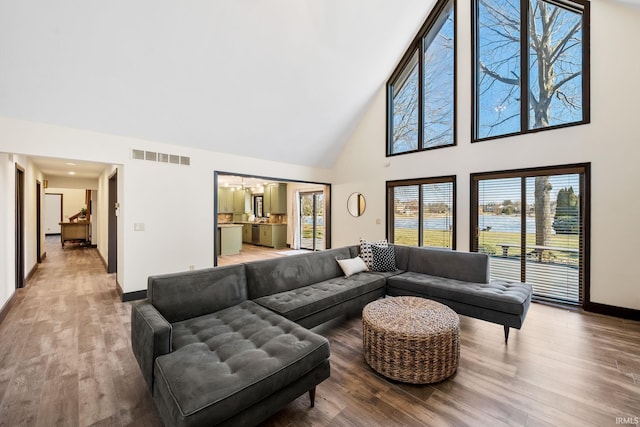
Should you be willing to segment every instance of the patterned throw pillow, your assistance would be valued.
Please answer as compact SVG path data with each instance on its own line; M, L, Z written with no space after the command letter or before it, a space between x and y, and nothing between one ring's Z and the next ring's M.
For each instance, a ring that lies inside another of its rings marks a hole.
M373 258L372 266L371 271L383 272L387 272L396 271L395 252L393 246L382 247L376 245L372 245L371 247Z
M365 239L360 238L360 256L364 261L367 266L371 271L372 267L373 258L372 254L371 245L376 245L382 247L388 247L388 243L386 239L375 241L377 242L370 242Z

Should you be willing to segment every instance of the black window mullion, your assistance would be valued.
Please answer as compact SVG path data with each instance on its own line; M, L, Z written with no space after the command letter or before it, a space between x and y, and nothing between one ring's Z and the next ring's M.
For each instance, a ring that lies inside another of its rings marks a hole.
M418 83L418 150L424 150L424 119L423 115L424 105L423 106L424 98L424 92L423 88L424 84L423 77L424 79L424 37L421 37L417 47L418 51Z
M521 27L520 30L520 48L521 52L520 63L520 126L520 132L525 132L529 130L529 29L529 0L520 0Z
M424 209L424 205L423 192L422 185L417 185L418 197L418 246L423 246L424 242L424 229L423 231L424 215L423 211Z
M526 238L527 240L526 218L527 220L526 210L527 206L526 205L527 198L526 185L526 176L521 176L521 201L520 199L521 206L521 239L520 246L521 244L520 263L520 274L522 282L526 282L526 257L527 245Z

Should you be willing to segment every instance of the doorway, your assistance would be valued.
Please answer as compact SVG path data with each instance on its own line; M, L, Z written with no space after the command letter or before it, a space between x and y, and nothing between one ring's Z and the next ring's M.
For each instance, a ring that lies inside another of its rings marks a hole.
M477 174L472 174L472 250L488 254L491 259L491 279L527 282L533 286L533 300L581 306L588 302L589 286L588 278L589 242L590 168L589 164L572 165Z
M16 288L23 288L25 285L25 275L24 232L24 170L17 165L16 164L15 177L15 195L16 213L15 219L16 223L15 256Z
M324 193L320 191L315 192L300 192L300 220L299 224L300 246L301 249L318 250L325 250L324 199Z
M107 273L113 273L117 272L117 211L118 207L117 186L117 172L109 178L108 201L108 252Z

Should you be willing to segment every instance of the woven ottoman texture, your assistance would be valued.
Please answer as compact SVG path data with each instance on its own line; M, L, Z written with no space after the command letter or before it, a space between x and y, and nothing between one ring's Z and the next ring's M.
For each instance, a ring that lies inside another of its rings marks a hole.
M460 350L459 335L459 317L452 309L440 303L423 298L406 296L381 299L368 304L363 310L362 318L363 324L363 347L365 360L373 369L384 376L398 381L416 384L422 384L438 382L450 377L457 370Z

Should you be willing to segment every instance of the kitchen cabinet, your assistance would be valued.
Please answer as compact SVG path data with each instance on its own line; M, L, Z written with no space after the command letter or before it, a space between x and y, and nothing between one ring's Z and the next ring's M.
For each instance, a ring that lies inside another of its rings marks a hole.
M250 206L250 196L248 188L243 190L239 190L233 191L233 214L243 214L250 211L249 204Z
M265 187L263 204L264 213L277 214L287 214L287 184L276 184Z
M282 248L286 247L287 224L260 224L260 245L269 247L278 248Z
M218 213L233 213L234 206L233 191L229 188L219 187L218 192Z
M242 225L230 224L218 224L218 240L217 244L219 255L228 255L241 253L242 245Z
M252 243L252 224L243 224L242 229L242 241L245 243Z

